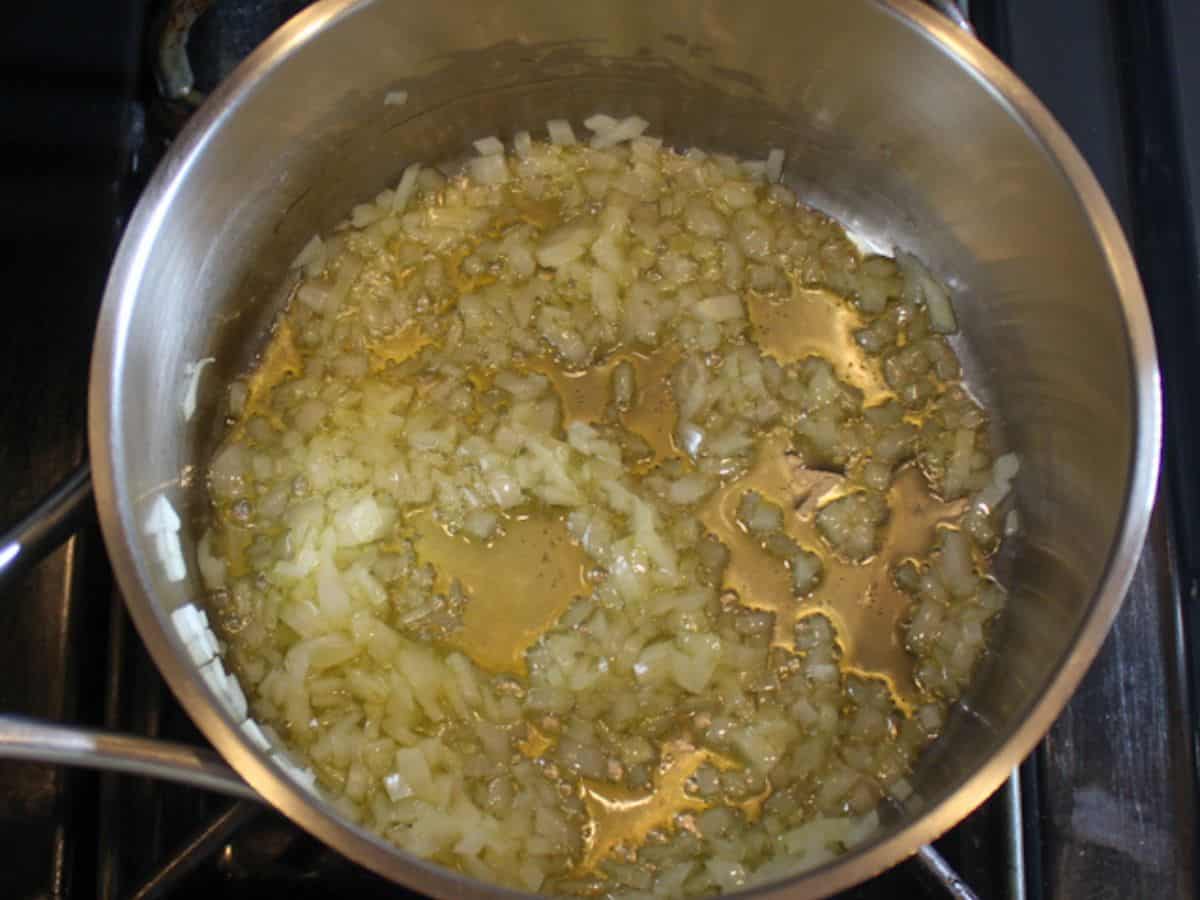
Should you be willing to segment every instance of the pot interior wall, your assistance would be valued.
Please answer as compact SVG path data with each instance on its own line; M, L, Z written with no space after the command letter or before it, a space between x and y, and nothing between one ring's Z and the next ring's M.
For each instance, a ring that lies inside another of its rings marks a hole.
M437 4L368 3L348 12L337 4L320 6L284 28L262 52L288 58L223 110L221 91L194 126L208 135L189 158L149 252L124 336L123 398L113 424L119 471L135 509L210 448L222 385L250 361L279 305L288 263L313 234L330 228L356 204L395 183L407 163L461 157L475 137L541 130L546 118L639 112L668 143L763 157L770 146L787 150L787 178L808 199L881 248L900 247L920 254L954 289L972 387L998 411L1000 443L1022 457L1017 492L1022 531L1003 560L1011 605L995 636L995 654L914 780L913 812L935 805L994 755L1067 657L1107 564L1126 501L1134 423L1130 352L1119 298L1105 256L1078 196L1053 159L989 88L896 13L873 4L826 0L732 4L618 0L600 5L526 1L484 5L451 0ZM185 426L179 410L186 364L209 355L217 359L202 381L199 415ZM141 574L164 610L199 592L198 581L172 585L145 566ZM385 94L408 91L404 105L384 105Z

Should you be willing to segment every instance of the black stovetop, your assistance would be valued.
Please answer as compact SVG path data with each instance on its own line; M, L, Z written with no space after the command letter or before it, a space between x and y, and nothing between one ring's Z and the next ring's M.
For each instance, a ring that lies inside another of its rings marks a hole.
M1100 178L1135 249L1154 317L1167 390L1167 465L1149 536L1129 597L1094 667L1055 726L1015 780L936 845L984 900L1200 897L1194 869L1197 809L1187 640L1200 586L1200 474L1194 430L1200 423L1200 391L1192 390L1200 341L1200 246L1193 220L1200 202L1200 54L1200 3L1182 0L971 0L971 16L981 37L1024 78L1066 127ZM16 518L84 456L86 376L91 335L106 271L129 210L181 109L157 101L146 61L153 24L165 4L151 0L48 0L7 9L0 42L4 217L0 272L0 523ZM223 897L405 896L404 892L355 867L270 812L188 789L132 778L0 761L0 896L28 898ZM0 598L0 710L201 742L150 663L116 596L95 526L85 529ZM191 34L198 88L207 88L303 0L218 0ZM843 896L852 900L945 896L915 866L904 865Z

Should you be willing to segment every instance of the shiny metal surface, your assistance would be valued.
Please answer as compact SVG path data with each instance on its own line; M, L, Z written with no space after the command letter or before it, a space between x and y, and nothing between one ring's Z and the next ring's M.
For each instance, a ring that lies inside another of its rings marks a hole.
M246 800L259 800L258 795L214 753L205 749L126 735L56 725L12 715L0 715L0 758L43 762L111 771L165 779Z
M371 869L438 897L504 894L397 851L348 823L290 781L247 742L187 662L166 616L201 590L190 580L167 582L139 528L151 502L164 492L182 513L186 545L194 467L211 443L220 384L248 362L275 310L285 266L312 233L330 227L356 202L394 181L408 161L457 157L475 137L537 127L551 116L638 112L670 141L754 155L773 145L787 150L790 179L804 196L880 246L914 250L953 285L972 384L999 412L998 441L1023 457L1016 490L1024 529L1006 559L1011 606L996 636L996 654L914 776L915 797L870 845L775 889L797 898L823 895L874 875L943 832L983 800L1044 734L1091 662L1122 599L1146 528L1157 472L1160 417L1156 362L1138 277L1112 212L1081 158L1040 103L983 47L919 3L832 0L746 5L622 0L597 7L528 0L484 6L462 0L424 8L399 3L329 0L296 17L260 48L204 106L150 185L129 228L109 282L93 357L89 428L102 526L131 614L159 667L206 736L259 793L308 830ZM217 357L200 388L200 415L186 423L180 411L186 364L209 355ZM386 92L408 90L407 106L383 106Z
M966 0L929 0L930 4L941 11L945 15L958 27L970 34L974 34L974 30L970 22L966 7Z
M0 536L0 589L6 588L24 571L41 560L46 554L59 546L82 522L93 511L90 466L85 461L44 497L32 511Z
M1008 779L997 794L1004 802L1009 825L1007 839L1009 845L1007 857L1010 863L1006 896L1010 900L1026 900L1028 893L1027 851L1024 832L1026 827L1022 807L1022 782L1021 767L1015 767Z
M927 845L920 848L915 855L915 859L942 888L950 900L979 900L979 895L955 873L944 857L932 845Z

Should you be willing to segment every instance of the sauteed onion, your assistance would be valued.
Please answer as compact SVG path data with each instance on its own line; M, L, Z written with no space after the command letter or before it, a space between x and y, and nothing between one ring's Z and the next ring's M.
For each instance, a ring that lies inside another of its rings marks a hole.
M728 890L818 864L869 835L882 797L908 798L911 766L971 677L1005 593L988 574L1017 460L992 454L987 415L961 384L949 290L912 254L863 255L836 222L802 205L784 184L779 150L760 162L661 146L642 119L596 116L585 121L586 141L565 120L548 123L548 143L524 133L474 142L479 153L454 175L419 165L296 258L296 285L254 370L229 388L228 429L207 472L212 515L198 548L210 618L268 742L286 748L344 813L402 847L489 881L550 893L679 896Z

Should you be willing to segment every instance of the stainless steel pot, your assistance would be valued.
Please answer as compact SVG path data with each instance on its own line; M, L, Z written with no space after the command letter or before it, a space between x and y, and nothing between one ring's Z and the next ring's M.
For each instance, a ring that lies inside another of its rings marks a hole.
M1110 207L1075 149L1036 98L981 45L914 0L656 0L404 3L397 0L325 0L291 21L265 43L203 107L157 172L131 221L109 280L95 344L89 414L97 504L110 555L132 617L160 669L199 727L258 795L359 864L441 898L506 894L401 852L344 820L255 748L198 674L168 620L172 609L201 595L190 550L184 578L171 580L144 525L160 495L184 512L198 503L197 472L212 441L219 386L248 364L276 310L287 263L313 233L330 228L355 203L394 182L407 162L457 157L479 136L539 128L547 118L638 112L668 141L760 156L768 146L787 149L789 178L807 199L882 246L915 250L949 281L957 297L970 384L999 411L998 441L1023 458L1016 489L1023 528L1002 562L1012 595L990 661L912 777L915 793L873 840L835 862L758 892L804 898L832 893L874 875L950 828L987 797L1043 735L1090 664L1123 597L1145 530L1156 484L1160 418L1157 370L1149 322L1132 259ZM202 379L196 416L183 415L189 363L215 357ZM47 735L10 739L11 754ZM195 536L185 512L181 530L185 549ZM157 766L198 763L164 753Z

